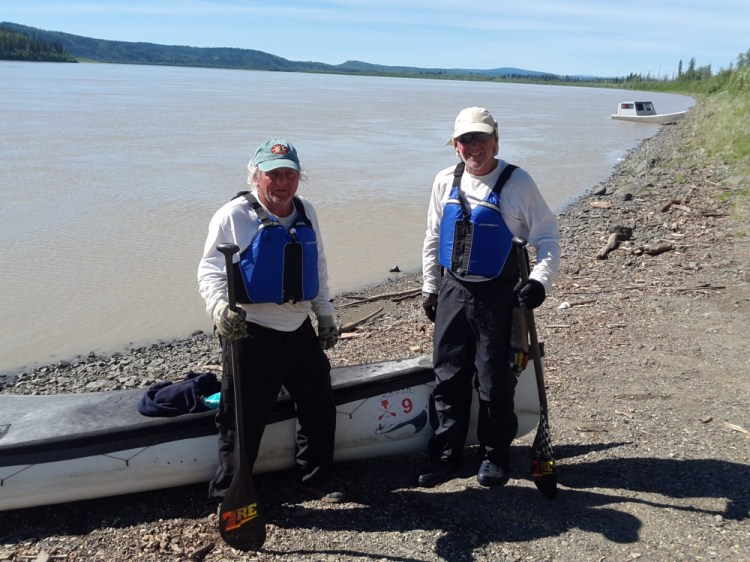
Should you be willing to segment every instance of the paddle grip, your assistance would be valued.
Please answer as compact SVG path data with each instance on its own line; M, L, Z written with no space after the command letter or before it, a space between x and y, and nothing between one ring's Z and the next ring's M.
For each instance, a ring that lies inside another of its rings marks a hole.
M232 273L233 265L233 256L239 251L239 247L235 244L229 243L224 243L217 246L217 250L223 254L225 258L225 266L227 282L228 302L230 310L236 311L236 303L234 281L234 277Z

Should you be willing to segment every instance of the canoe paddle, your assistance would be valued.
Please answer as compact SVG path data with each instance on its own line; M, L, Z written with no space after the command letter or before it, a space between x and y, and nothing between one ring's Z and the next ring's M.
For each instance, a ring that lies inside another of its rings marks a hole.
M234 398L236 421L236 439L235 448L236 462L235 473L219 508L219 532L222 538L229 546L242 551L258 551L262 546L266 538L265 520L252 479L252 468L249 464L243 445L243 419L241 383L242 379L239 369L238 347L235 341L229 340L232 364L231 369L234 382ZM216 247L225 257L229 307L233 311L237 311L236 306L232 265L233 255L240 250L236 244L221 244Z
M525 308L530 339L530 349L533 361L536 378L540 407L540 418L535 437L532 445L531 466L533 481L542 494L551 499L555 498L557 491L557 480L555 462L552 449L548 418L548 410L540 348L532 309ZM528 256L526 250L527 241L519 237L514 237L513 242L517 250L521 279L524 283L528 282L529 276Z

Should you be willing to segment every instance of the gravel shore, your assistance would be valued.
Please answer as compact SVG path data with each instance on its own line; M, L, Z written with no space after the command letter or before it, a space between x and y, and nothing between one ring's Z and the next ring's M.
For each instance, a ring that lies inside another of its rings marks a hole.
M559 485L558 499L550 501L537 491L530 479L529 449L533 435L517 440L513 450L513 478L503 489L484 489L475 482L478 461L470 450L459 478L429 490L414 486L423 455L405 455L337 465L336 474L348 493L345 504L324 504L299 497L282 473L255 477L269 518L267 542L260 553L240 553L223 544L217 533L216 504L206 498L205 485L0 513L0 562L43 560L88 561L237 561L495 561L750 560L750 365L746 335L750 308L750 212L736 198L750 183L724 164L698 164L680 150L691 135L691 115L633 149L612 175L560 214L564 258L553 292L535 316L546 351L545 370ZM185 372L219 366L218 344L213 335L198 333L187 339L128 350L109 356L91 355L6 377L0 384L2 393L47 394L147 387L158 380L179 380ZM433 328L421 312L420 274L393 274L388 281L354 294L336 296L338 324L348 326L339 345L329 354L334 366L430 354Z

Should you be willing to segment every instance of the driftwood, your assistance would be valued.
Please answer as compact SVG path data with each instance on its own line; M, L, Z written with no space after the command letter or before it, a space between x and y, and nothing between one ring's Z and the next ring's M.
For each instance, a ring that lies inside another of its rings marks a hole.
M346 332L340 334L340 340L344 340L363 337L363 336L367 335L366 333L362 332Z
M360 299L355 302L339 305L338 308L342 308L385 299L403 298L416 296L421 294L421 288L419 289L412 289L405 291L377 295L366 298Z
M685 292L710 290L718 290L727 288L723 285L710 285L704 284L694 287L680 287L672 289L676 292Z
M345 293L340 295L341 298L343 298L360 301L364 301L367 297L366 297L362 295L347 293Z
M661 212L665 212L669 210L671 207L676 201L677 200L669 200L664 203L660 209Z
M346 323L339 328L339 332L342 333L354 331L357 327L378 315L381 314L384 308L382 307L370 314L360 319Z
M661 210L663 212L669 211L671 209L677 209L681 210L685 212L691 212L692 210L691 208L683 204L685 199L672 199L667 201L662 205Z
M684 204L685 202L689 200L689 194L681 199L672 199L665 202L661 207L661 211L665 212L671 209L678 209L687 213L693 211L694 209ZM729 213L723 212L716 210L699 210L702 217L724 217L729 216Z
M609 253L617 248L620 242L628 240L632 237L633 230L629 227L620 226L616 226L611 229L607 244L597 253L597 259L606 259Z
M635 255L641 255L645 254L649 255L654 256L673 250L674 246L668 242L664 242L662 243L642 246L636 247L631 250L631 253Z
M411 291L403 295L390 298L394 302L399 302L413 298L422 295L422 289Z
M649 255L653 256L673 250L673 245L667 242L663 243L643 246L643 252Z
M672 208L678 209L683 211L686 212L692 212L691 208L681 204L677 203L676 203L672 205Z
M597 259L601 260L606 259L609 253L614 250L619 246L620 239L617 233L611 233L606 245L597 253Z
M750 432L744 428L738 425L730 423L731 422L724 421L724 425L728 428L734 431L746 434L750 434Z
M591 299L587 300L579 301L575 302L571 302L569 303L570 307L579 306L596 303L598 301L595 299Z
M214 543L209 543L195 550L189 555L189 559L195 562L200 562L212 551L214 547Z

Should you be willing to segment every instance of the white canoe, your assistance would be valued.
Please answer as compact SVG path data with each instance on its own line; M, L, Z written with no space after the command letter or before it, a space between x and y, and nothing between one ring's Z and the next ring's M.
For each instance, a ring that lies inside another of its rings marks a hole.
M662 114L657 114L652 102L635 102L629 101L627 102L621 102L618 106L617 113L610 116L615 120L655 124L670 124L679 121L688 112L684 111Z
M135 390L55 395L0 395L0 511L153 490L209 481L217 467L217 438L213 411L167 418L147 417L137 412L137 404L144 392ZM337 413L335 461L339 462L424 451L432 432L428 419L430 395L434 376L429 357L416 358L332 369L332 374ZM290 400L280 398L265 431L255 469L256 474L294 467L295 420ZM539 403L532 362L520 377L516 395L516 410L519 421L518 437L535 429L539 419ZM476 443L476 400L468 444Z

